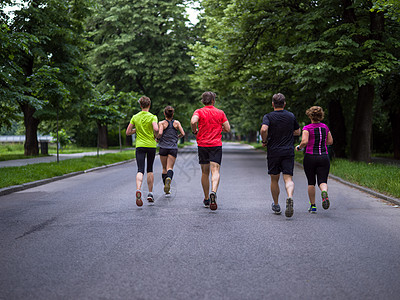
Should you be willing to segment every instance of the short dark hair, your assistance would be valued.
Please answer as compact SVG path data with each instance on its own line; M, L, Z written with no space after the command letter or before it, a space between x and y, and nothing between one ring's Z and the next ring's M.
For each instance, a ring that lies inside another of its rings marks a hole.
M279 93L275 94L274 94L272 98L273 104L274 102L274 107L277 108L283 108L285 104L285 96L283 94Z
M174 114L174 108L171 106L166 106L164 110L164 115L165 113L166 118L172 118Z
M306 115L313 121L317 122L321 122L324 118L324 112L322 108L318 106L313 106L306 110Z
M216 98L216 94L213 92L209 91L202 93L202 100L201 100L204 105L208 105L212 104L212 103L215 99Z
M147 108L151 105L151 101L149 97L143 96L139 99L139 103L142 108Z

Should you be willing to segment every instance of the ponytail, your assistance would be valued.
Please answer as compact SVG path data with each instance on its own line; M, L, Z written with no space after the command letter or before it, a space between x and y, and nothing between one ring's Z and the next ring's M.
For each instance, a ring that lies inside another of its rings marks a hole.
M174 108L171 106L166 106L164 110L165 117L168 118L172 118L174 114Z

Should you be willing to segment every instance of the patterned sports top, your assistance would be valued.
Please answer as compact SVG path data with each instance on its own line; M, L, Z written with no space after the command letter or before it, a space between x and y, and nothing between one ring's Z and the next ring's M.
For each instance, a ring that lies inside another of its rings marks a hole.
M165 128L159 142L159 147L167 149L178 149L177 142L178 144L178 130L173 127L174 120L170 121L166 120L168 123L168 125L166 129Z
M309 140L307 145L305 151L307 154L318 155L323 155L328 154L328 152L326 144L328 133L330 131L327 125L323 123L312 123L303 127L303 131L305 130L309 132Z

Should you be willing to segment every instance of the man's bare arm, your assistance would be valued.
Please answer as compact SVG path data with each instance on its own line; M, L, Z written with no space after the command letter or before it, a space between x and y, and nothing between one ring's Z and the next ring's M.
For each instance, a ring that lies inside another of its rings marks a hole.
M198 130L197 125L198 125L199 117L198 115L193 115L191 119L191 127L192 133L197 134Z
M231 129L229 121L225 121L222 125L222 131L227 133L230 132Z
M267 143L268 131L268 125L263 124L260 130L261 137L262 139L262 143L264 147L265 147Z

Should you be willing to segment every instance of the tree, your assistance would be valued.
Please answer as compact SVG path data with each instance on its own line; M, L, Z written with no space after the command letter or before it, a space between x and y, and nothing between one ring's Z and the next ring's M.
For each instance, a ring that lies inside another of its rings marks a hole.
M261 102L279 90L290 98L290 108L302 117L306 107L315 104L333 108L328 113L335 136L340 136L342 156L346 141L344 128L336 127L336 122L342 122L346 117L352 130L351 155L352 159L366 161L370 160L370 146L373 104L376 85L383 80L384 76L396 68L399 60L395 50L398 31L384 22L384 13L371 11L372 5L370 1L337 0L333 1L284 1L272 0L244 1L238 0L226 1L204 0L207 26L206 43L196 44L193 53L199 66L196 71L196 78L204 85L211 83L223 93L231 107L241 108L238 119L245 115L244 120L258 120L246 112L245 107L251 107L251 111L259 111ZM341 107L349 112L343 115ZM231 98L239 99L231 102ZM243 101L246 97L251 99Z
M135 92L139 94L148 96L153 100L152 109L159 114L167 104L176 105L193 98L188 75L193 74L194 67L190 57L187 53L188 43L192 40L191 31L186 25L185 8L182 0L109 0L97 2L96 12L88 23L88 28L93 45L91 56L91 63L94 67L95 81L101 90L106 85L115 86L116 92Z
M115 92L115 88L111 86L106 92L102 93L96 93L96 95L91 101L87 102L88 107L89 119L94 120L97 126L98 132L98 147L104 148L108 148L108 129L107 125L112 124L118 123L123 116L123 114L119 110L120 100L119 98L123 95L117 95Z
M24 115L24 123L26 128L25 155L38 155L37 131L40 121L56 109L60 108L67 101L78 101L89 87L82 59L82 50L85 45L85 41L82 36L83 30L83 19L87 12L88 1L82 0L67 1L45 0L33 0L28 2L26 7L15 12L15 16L10 25L12 32L33 35L36 40L28 44L29 52L20 52L15 60L21 71L18 77L18 82L14 85L22 88L24 97L14 97L13 101L17 102Z
M2 112L0 116L0 127L11 127L11 122L19 119L19 111L17 103L14 99L24 99L25 87L18 84L18 77L22 75L23 70L19 66L16 61L16 56L20 53L29 53L29 44L37 42L37 39L33 36L28 34L17 32L12 32L7 24L9 21L9 16L0 9L0 66L1 70L0 75L0 108Z

